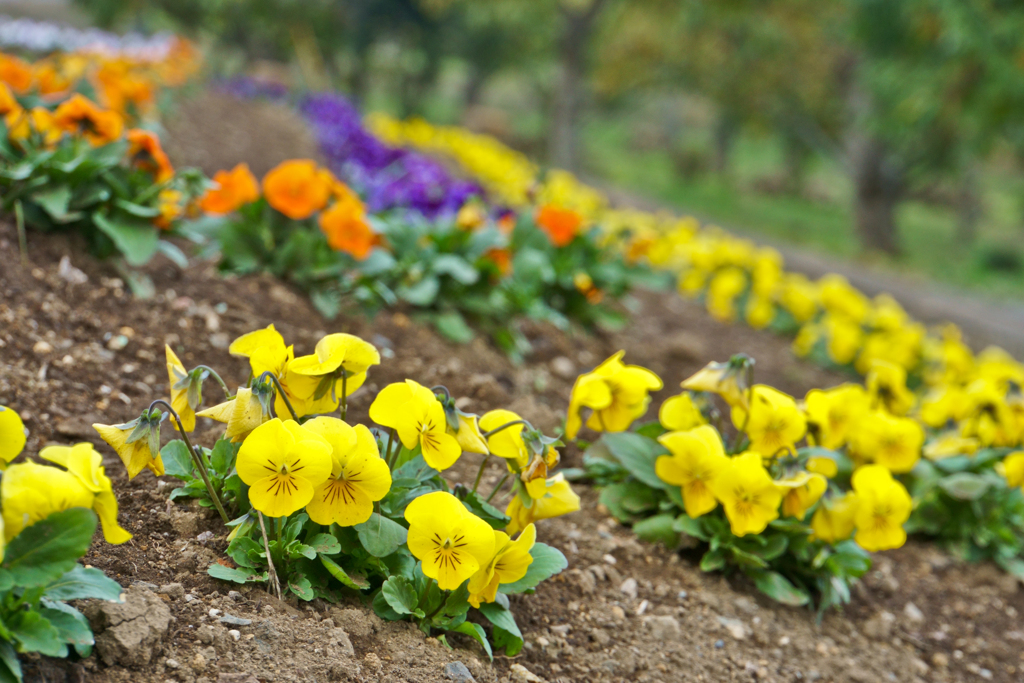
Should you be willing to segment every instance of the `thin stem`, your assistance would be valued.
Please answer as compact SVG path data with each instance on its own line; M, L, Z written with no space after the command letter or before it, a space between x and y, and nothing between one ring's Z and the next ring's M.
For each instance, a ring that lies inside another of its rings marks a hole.
M445 593L442 597L440 603L436 609L424 618L425 621L429 621L435 616L444 608L449 592L445 590Z
M217 372L208 366L204 365L198 365L195 369L202 369L209 373L217 382L221 387L225 393L226 398L231 399L232 395L227 385Z
M480 483L486 466L492 454L488 453L482 461L477 474L473 485L472 492L476 492Z
M388 465L389 469L393 469L395 461L397 458L397 454L399 450L394 447L397 440L396 428L389 428L389 437L386 461Z
M445 395L447 399L450 399L451 397L450 391L443 385L436 385L438 386L431 387L431 391L436 394L438 391L442 391Z
M347 371L342 370L342 384L341 407L341 418L344 422L347 418Z
M272 582L276 596L280 601L282 593L280 584L272 558L267 534L263 516L261 512L257 511L259 521L268 564L268 575Z
M21 260L23 266L29 266L29 261L27 249L27 238L22 204L19 198L14 204L19 245Z
M431 585L436 583L436 580L428 577L428 583L424 591L418 604L417 605L417 609L422 609L423 605L424 606L429 595Z
M503 486L510 475L510 473L506 471L504 475L497 484L489 495L485 501L489 503L495 496Z
M279 396L282 398L292 417L297 423L299 420L297 414L290 402L286 394L283 390L277 377L267 370L259 376L259 378L255 381L261 382L265 379L270 379L275 386Z
M205 464L192 444L178 414L169 403L162 399L158 399L150 404L149 410L152 410L154 406L161 405L165 407L178 424L179 432L190 453L210 496L213 503L226 525L230 520L221 502L219 497L213 487L208 475Z
M504 424L489 431L482 434L485 439L510 427L521 424L533 429L532 425L527 420L519 419Z

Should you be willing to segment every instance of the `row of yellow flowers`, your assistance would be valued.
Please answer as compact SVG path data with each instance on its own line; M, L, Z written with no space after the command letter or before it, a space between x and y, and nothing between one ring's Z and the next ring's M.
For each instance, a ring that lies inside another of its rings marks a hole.
M711 315L726 322L742 320L756 328L772 327L795 334L794 352L858 372L870 384L884 377L897 396L888 406L896 416L912 415L924 427L939 433L924 452L932 458L972 452L987 446L1012 447L1024 443L1024 399L1018 389L1024 385L1024 365L994 346L976 355L963 341L959 329L949 324L933 332L911 318L895 299L885 293L871 298L834 273L813 281L801 274L787 271L782 257L777 251L731 235L715 226L701 227L697 220L631 210L612 209L602 194L563 171L541 172L523 155L490 138L453 127L436 127L418 118L403 122L378 113L366 117L369 128L386 140L453 157L501 199L518 208L553 204L577 211L587 223L599 226L605 239L619 243L629 256L675 274L681 294L702 299Z

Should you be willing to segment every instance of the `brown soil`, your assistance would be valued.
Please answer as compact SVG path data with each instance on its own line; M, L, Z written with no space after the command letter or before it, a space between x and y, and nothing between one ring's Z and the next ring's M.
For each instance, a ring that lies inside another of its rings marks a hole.
M669 293L637 295L637 310L627 332L597 337L567 335L544 327L527 328L537 352L519 367L483 341L455 347L402 314L324 321L301 295L267 277L220 279L210 264L198 263L183 273L161 260L148 268L160 294L150 302L133 301L111 269L83 255L83 245L72 237L29 235L30 267L20 265L13 227L0 222L0 403L19 409L31 433L27 454L46 444L88 440L99 445L119 496L121 522L136 538L116 548L98 538L86 560L128 587L137 582L156 587L175 619L156 662L140 670L106 666L94 656L75 663L29 660L29 680L164 683L229 683L253 675L257 681L443 681L448 662L463 661L478 681L524 680L511 670L517 664L550 681L1021 681L1024 595L1013 581L989 565L964 565L930 546L916 543L876 557L876 568L860 584L846 613L829 613L819 625L812 612L774 605L742 580L702 574L692 559L641 543L598 508L596 493L584 486L582 511L540 524L540 538L566 552L570 568L530 596L514 597L513 607L528 644L515 660L498 656L492 666L475 644L456 635L452 652L406 623L384 624L356 598L343 605L281 603L254 587L228 595L236 586L211 580L204 571L224 546L223 527L206 513L167 501L172 478L155 479L147 471L129 483L118 460L88 426L127 420L167 391L162 344L171 343L187 366L202 362L222 370L230 385L245 380L245 363L226 354L227 343L240 334L272 323L304 354L325 331L348 331L390 350L366 388L352 397L354 417L362 420L374 389L408 376L426 384L446 384L454 395L470 397L469 410L509 407L550 431L558 427L574 376L622 347L628 359L659 371L668 387L655 401L675 390L679 381L707 362L744 350L757 358L757 379L797 394L846 379L792 359L787 340L743 327L717 324L698 306ZM235 638L209 612L213 609L252 621ZM58 272L63 255L88 275L88 283L71 286ZM256 147L232 157L260 169L267 161ZM209 444L217 432L210 423L200 425L199 440Z

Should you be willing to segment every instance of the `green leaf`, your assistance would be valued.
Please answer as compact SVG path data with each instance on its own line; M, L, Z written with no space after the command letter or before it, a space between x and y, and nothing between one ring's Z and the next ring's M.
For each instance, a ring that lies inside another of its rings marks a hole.
M58 186L35 192L31 197L50 217L59 222L63 222L69 218L68 206L72 196L72 191L70 187L66 185L58 185ZM73 219L74 214L70 215Z
M516 623L513 615L510 610L496 602L492 603L482 603L479 610L494 626L501 628L507 632L521 638L522 634Z
M139 204L123 199L115 199L113 204L126 213L137 218L152 219L161 215L160 209L155 207L151 207Z
M758 571L752 570L747 572L753 579L757 588L762 592L778 602L794 606L801 606L807 604L810 600L809 594L802 589L795 586L787 579L776 571Z
M183 440L173 440L168 443L161 449L160 453L164 466L166 474L177 478L187 482L193 479L193 461Z
M250 581L257 581L262 580L261 576L254 573L251 569L241 568L230 568L215 562L209 566L207 573L212 577L223 580L243 584Z
M704 527L703 523L700 518L695 519L690 517L684 512L675 519L673 525L673 530L677 532L683 533L703 541L708 541L710 537Z
M725 565L725 556L722 548L716 548L705 553L700 562L700 569L705 572L713 572L723 569Z
M960 500L977 500L990 489L992 482L982 476L965 472L959 472L939 480L938 485L949 495Z
M130 266L138 267L147 263L157 251L159 239L157 228L151 224L133 219L127 219L120 217L113 219L97 211L91 215L98 229L111 238Z
M320 533L307 540L307 545L313 548L314 551L319 554L332 555L337 554L341 552L341 545L333 535L325 533Z
M413 285L399 287L397 291L399 297L411 304L418 307L427 307L433 304L439 292L440 284L438 278L432 276L428 276Z
M381 586L381 593L389 606L397 613L403 615L413 615L416 611L419 598L414 587L410 581L400 576L392 576Z
M215 444L210 454L210 462L213 470L223 476L230 472L234 464L236 454L237 446L227 439L221 438Z
M601 440L613 456L640 481L649 486L656 489L663 489L669 486L657 476L655 470L655 462L657 457L669 453L661 444L654 440L634 433L624 432L603 435Z
M458 626L455 631L469 636L478 642L483 648L492 662L493 660L493 654L490 643L488 642L484 629L478 624L466 621Z
M441 254L433 260L432 268L435 273L448 275L458 282L468 285L476 283L479 278L479 273L469 262L457 255L453 254Z
M316 595L308 578L300 573L294 573L289 578L287 584L287 589L304 601L310 601L314 599Z
M499 589L502 593L509 594L520 593L534 588L543 581L559 573L568 567L568 563L564 555L558 550L543 543L537 542L530 552L533 559L523 578L515 582L500 585Z
M680 541L680 534L674 530L675 519L672 514L661 514L643 520L634 524L633 529L637 536L650 543L662 543L667 549L671 550L678 546Z
M162 254L178 267L183 270L188 267L188 259L182 250L172 243L161 239L158 243L158 251Z
M45 586L70 571L88 549L97 524L96 515L90 510L83 508L73 508L50 515L45 519L22 530L7 546L3 565L10 573L16 585L24 587Z
M404 615L397 612L390 606L384 596L382 591L377 591L372 602L372 607L375 614L381 618L390 621L397 621L402 619Z
M11 643L5 640L0 640L0 683L21 683L22 679L22 670L16 653Z
M100 599L100 600L117 601L121 600L122 587L116 582L104 575L101 570L94 568L87 568L77 563L73 568L47 587L43 594L44 598L55 600Z
M344 585L355 590L364 590L370 585L365 578L359 575L350 575L342 567L329 557L321 554L319 558L322 564L332 576Z
M495 530L504 530L510 521L510 518L499 509L489 503L478 493L466 490L465 497L460 499L472 513L486 522Z
M66 643L70 643L77 648L90 646L94 644L94 638L87 620L78 610L61 602L55 602L44 599L39 613L57 629L62 640Z
M524 641L522 637L508 632L501 628L495 627L493 632L494 648L499 649L504 648L506 657L514 657L523 649Z
M768 537L767 542L763 547L751 550L754 553L765 560L772 560L782 556L788 547L789 541L787 537L781 534Z
M408 532L403 526L392 520L377 513L372 513L370 519L363 523L355 526L360 542L369 553L375 557L385 557L393 553L406 542Z
M45 655L62 658L67 656L67 648L58 629L37 611L18 610L7 620L6 624L13 637L19 644L19 650L25 652L38 652Z
M432 316L432 321L434 325L441 334L447 338L457 343L467 343L475 337L474 331L470 328L461 314L456 311L451 311Z

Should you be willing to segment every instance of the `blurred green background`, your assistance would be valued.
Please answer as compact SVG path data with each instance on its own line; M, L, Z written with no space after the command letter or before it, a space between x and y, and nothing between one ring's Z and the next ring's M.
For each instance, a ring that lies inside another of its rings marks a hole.
M440 0L74 0L97 25L117 29L173 29L196 40L216 56L207 61L215 76L255 74L284 81L296 89L334 89L348 94L365 108L460 125L496 136L541 162L575 171L587 181L617 187L747 233L920 274L1004 298L1021 298L1024 288L1024 4L1017 0Z

